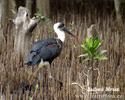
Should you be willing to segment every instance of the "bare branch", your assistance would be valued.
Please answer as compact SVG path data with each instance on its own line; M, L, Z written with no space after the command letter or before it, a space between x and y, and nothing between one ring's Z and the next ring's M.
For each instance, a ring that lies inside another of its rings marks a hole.
M17 12L13 10L11 10L12 13L16 15L17 15Z
M79 83L75 82L74 82L70 85L76 85L77 86L81 89L87 91L84 87L86 86L83 85L82 87Z
M95 38L97 35L98 34L95 28L95 26L97 25L93 24L88 28L87 29L87 35L88 39L91 37Z

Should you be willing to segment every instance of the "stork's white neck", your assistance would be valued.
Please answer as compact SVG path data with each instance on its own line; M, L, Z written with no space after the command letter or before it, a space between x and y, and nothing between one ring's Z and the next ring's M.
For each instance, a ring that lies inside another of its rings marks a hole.
M58 39L60 39L63 43L65 39L65 33L59 29L56 25L54 25L54 29L58 37Z

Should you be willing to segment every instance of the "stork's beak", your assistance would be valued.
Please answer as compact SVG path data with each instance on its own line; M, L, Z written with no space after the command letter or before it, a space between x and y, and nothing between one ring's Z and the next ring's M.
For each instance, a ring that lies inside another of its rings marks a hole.
M71 35L77 39L79 38L75 35L71 33L73 32L71 32L65 27L64 27L61 29Z

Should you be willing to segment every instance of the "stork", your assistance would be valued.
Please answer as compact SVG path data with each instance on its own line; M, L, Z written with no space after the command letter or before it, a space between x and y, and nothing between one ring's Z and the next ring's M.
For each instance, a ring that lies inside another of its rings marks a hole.
M65 27L63 23L59 22L58 22L56 23L55 23L53 27L58 37L56 38L50 38L42 40L40 40L34 43L34 44L26 61L26 65L31 66L39 65L41 61L43 61L43 65L49 64L50 65L50 69L49 78L53 78L52 76L51 69L52 69L51 65L53 60L58 56L59 56L60 53L62 48L62 44L64 43L65 37L65 32L66 32L71 35L77 39L79 38L73 34Z

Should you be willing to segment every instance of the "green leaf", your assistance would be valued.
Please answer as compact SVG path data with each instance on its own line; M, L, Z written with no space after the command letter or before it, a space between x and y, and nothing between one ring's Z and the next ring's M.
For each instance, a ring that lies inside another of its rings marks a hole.
M100 46L101 46L101 42L98 42L100 43L96 46L95 50L97 51Z
M77 46L75 45L73 45L73 48L77 48Z
M89 48L93 46L93 40L91 36L88 43Z
M41 62L39 66L40 68L44 66L43 65Z
M87 48L84 44L84 42L81 46L85 52L89 50Z
M84 57L89 55L87 54L82 54L77 57Z
M94 42L94 47L96 51L99 47L100 47L101 43L99 39L97 38L99 37L95 37Z
M89 41L87 37L85 41L88 45L88 43Z
M38 89L39 87L39 85L37 83L35 86L35 89Z
M74 25L74 21L73 21L69 24L73 26Z
M40 13L40 8L36 8L36 12L39 13Z
M89 49L91 53L91 55L94 55L95 51L94 47L90 47L90 49Z
M94 58L94 59L99 60L107 60L107 57L103 56L97 56L95 57Z
M37 39L34 41L37 42L39 40Z
M95 42L99 40L97 36L94 38L94 42Z
M99 37L94 38L94 41L92 37L90 37L89 41L87 37L85 41L81 46L83 49L84 54L79 55L78 57L88 57L84 59L82 63L83 64L87 61L92 59L90 58L94 58L94 60L98 60L96 59L101 60L107 60L107 57L103 56L99 56L102 54L108 51L106 50L102 50L97 53L95 52L97 51L100 46L101 48L101 43L99 39L97 38Z
M108 51L106 50L102 50L100 51L95 55L98 56Z
M33 73L30 71L26 71L28 72L28 76L29 76Z
M97 39L94 43L94 48L96 49L99 45L100 41L98 40Z
M41 16L41 19L44 20L45 20L45 16Z
M33 100L32 96L30 99L31 100Z
M49 18L48 20L45 16L41 16L41 20L44 22L48 23L49 22Z
M95 44L98 40L99 42L98 37L95 37L93 41L93 45L95 45Z
M88 56L85 60L83 60L82 64L83 64L90 59L89 58Z

